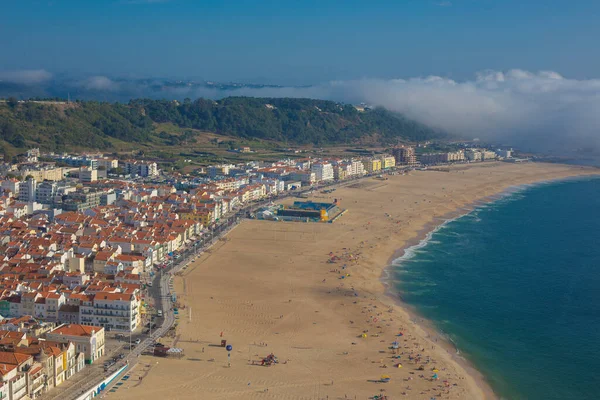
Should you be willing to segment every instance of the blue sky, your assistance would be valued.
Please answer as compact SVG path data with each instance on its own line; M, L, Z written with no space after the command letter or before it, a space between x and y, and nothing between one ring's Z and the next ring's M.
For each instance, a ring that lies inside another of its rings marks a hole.
M44 69L55 74L151 77L191 77L220 81L238 81L289 84L311 84L334 80L370 78L401 78L432 75L439 75L459 80L472 78L477 71L492 69L552 70L576 79L596 78L600 70L600 53L597 41L600 36L600 0L361 0L300 0L296 1L192 0L1 0L0 5L0 70Z

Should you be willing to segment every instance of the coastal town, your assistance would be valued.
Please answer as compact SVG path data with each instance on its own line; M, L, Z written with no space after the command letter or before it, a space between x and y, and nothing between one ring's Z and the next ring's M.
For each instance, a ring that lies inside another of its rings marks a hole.
M493 160L515 161L510 150L469 149L450 152L416 154L414 146L399 146L375 156L359 158L319 158L285 159L274 162L225 163L201 168L200 174L183 175L160 170L158 161L122 158L101 154L53 154L34 149L0 165L2 195L0 202L1 249L0 346L0 399L38 398L58 388L94 364L104 362L104 373L111 373L126 354L118 351L108 358L104 339L130 337L125 351L130 351L144 339L154 338L151 331L166 323L165 314L176 308L176 294L168 290L168 309L162 310L162 301L152 294L152 286L162 272L176 264L185 251L197 254L215 234L218 223L232 216L252 216L248 206L270 204L277 198L310 192L328 185L365 177L383 178L383 174L403 172L432 165L479 162ZM331 222L322 212L344 214L333 204L313 203L313 212L301 204L296 204L297 210L286 210L290 216L314 214L316 220Z

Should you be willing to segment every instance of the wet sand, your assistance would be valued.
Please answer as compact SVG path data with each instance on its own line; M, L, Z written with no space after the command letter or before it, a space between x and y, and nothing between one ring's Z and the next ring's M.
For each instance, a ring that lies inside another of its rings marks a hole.
M196 399L365 399L383 393L394 399L473 399L494 398L493 393L476 371L472 370L432 329L408 312L392 291L386 294L385 269L402 250L418 242L427 232L450 216L466 213L473 204L486 200L511 186L593 173L598 170L564 165L486 163L477 165L454 167L449 172L419 171L385 180L365 179L327 195L319 194L313 199L323 201L337 199L348 212L333 224L256 221L245 221L175 278L176 293L186 308L181 308L176 338L164 338L163 343L183 348L186 355L180 359L141 357L144 381L129 381L107 397L128 399L157 398ZM218 346L223 338L233 346L230 367L226 350ZM259 364L271 352L280 362L269 367ZM385 374L391 379L388 383L378 382ZM398 350L391 348L394 341L398 342Z

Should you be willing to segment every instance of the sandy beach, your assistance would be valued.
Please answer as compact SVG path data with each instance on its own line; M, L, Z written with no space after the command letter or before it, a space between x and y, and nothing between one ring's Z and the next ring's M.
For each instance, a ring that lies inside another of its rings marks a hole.
M340 206L348 211L332 224L258 221L246 220L175 278L175 289L182 304L176 337L162 340L164 344L184 348L185 356L178 360L143 356L131 372L130 379L107 397L113 399L367 399L383 393L391 399L477 399L494 398L493 393L482 378L457 356L453 348L437 340L434 332L411 316L393 294L386 293L385 280L380 278L391 261L449 216L466 213L475 203L487 200L513 186L573 176L595 174L599 170L554 164L484 163L454 167L446 171L415 171L403 176L392 176L388 180L364 179L329 194L315 194L315 200L340 200ZM262 367L261 360L273 352L280 363ZM227 351L219 345L223 338L233 346L229 367ZM380 382L382 376L389 376L389 383Z

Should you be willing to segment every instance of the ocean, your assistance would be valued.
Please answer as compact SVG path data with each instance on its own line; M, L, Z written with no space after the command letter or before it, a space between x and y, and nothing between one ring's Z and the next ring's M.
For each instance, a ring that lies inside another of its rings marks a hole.
M505 399L583 400L600 398L600 178L583 178L521 187L493 202L476 207L471 213L441 225L421 243L408 250L404 256L394 262L393 273L394 284L405 302L419 314L433 323L435 327L454 343L460 354L482 373L498 395Z

